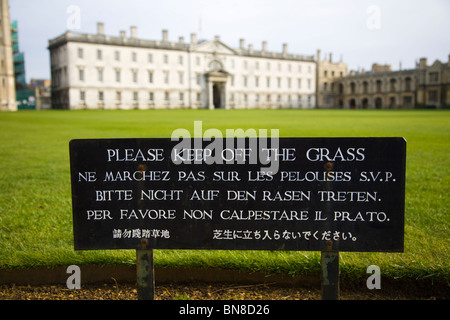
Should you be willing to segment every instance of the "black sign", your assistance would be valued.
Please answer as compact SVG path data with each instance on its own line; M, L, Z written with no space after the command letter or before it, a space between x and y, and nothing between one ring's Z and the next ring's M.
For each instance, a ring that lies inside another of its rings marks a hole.
M297 250L322 251L330 247L339 251L403 251L406 141L402 138L283 138L277 139L251 138L228 138L205 141L201 139L187 139L172 142L169 138L123 139L71 140L70 154L75 250L102 249L139 249L144 238L148 248L161 249Z

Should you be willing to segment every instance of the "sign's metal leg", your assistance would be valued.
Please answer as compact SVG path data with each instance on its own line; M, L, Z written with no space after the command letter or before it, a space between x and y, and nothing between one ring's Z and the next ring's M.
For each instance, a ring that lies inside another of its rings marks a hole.
M321 282L322 300L339 300L339 251L321 251Z
M154 300L155 294L155 285L154 270L153 249L136 249L136 260L137 280L137 284L138 300Z

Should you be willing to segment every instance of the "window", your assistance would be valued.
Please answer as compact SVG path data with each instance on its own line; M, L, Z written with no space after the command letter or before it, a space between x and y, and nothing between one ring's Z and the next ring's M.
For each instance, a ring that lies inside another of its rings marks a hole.
M169 84L169 71L163 71L164 75L164 82L165 84Z
M182 65L183 65L183 56L180 55L179 58L179 64Z
M396 91L396 79L390 79L390 91Z
M376 83L376 92L379 93L382 91L382 84L381 80L377 80Z
M298 89L302 89L301 88L302 79L300 78L298 78Z
M138 74L137 70L132 70L132 81L135 83L139 82L138 81Z
M433 83L439 82L439 72L430 72L429 75L429 81Z
M408 77L406 78L405 79L405 90L407 91L411 91L411 79L412 78Z
M311 89L311 79L307 79L307 85L308 89Z
M99 82L103 82L103 69L99 68L98 67L97 72L98 80Z
M153 92L149 92L149 101L154 101L154 93Z
M266 66L268 71L270 71L271 67L270 61L269 63L268 61Z
M258 70L259 70L259 63L257 60L255 64L255 69Z
M267 88L270 88L270 77L268 77L267 76L266 81Z
M243 86L246 87L247 87L247 76L243 76Z
M439 102L438 101L438 92L436 90L432 90L428 92L428 102L433 103Z
M169 58L167 54L166 53L163 57L164 63L167 64L169 63Z
M291 87L291 78L287 78L287 83L289 90Z
M166 91L165 94L165 98L164 99L167 103L169 101L170 95L169 97L169 92Z
M404 96L403 101L403 105L406 106L411 106L412 104L412 97L410 96Z
M149 83L153 83L153 71L148 71L148 79Z
M120 83L121 79L121 71L117 69L116 71L115 69L115 74L116 82Z
M179 93L179 98L180 102L184 102L184 93L182 92Z
M196 73L196 84L199 85L201 84L201 74L200 73Z
M363 83L363 93L368 93L368 83L369 82L365 81Z
M98 94L98 100L100 101L104 101L104 92L103 91L99 91Z
M137 61L137 53L136 52L132 52L132 61L135 62Z
M119 103L122 99L121 91L116 91L116 101L119 101Z
M80 99L83 103L84 102L86 97L85 96L85 91L80 91Z
M84 81L84 69L79 69L79 81Z
M120 52L119 51L115 51L115 59L116 61L120 61Z
M259 87L259 77L257 76L255 76L255 87Z
M148 55L148 63L153 63L153 56L150 52Z
M277 80L277 84L278 88L281 88L281 77L278 77Z
M138 101L138 93L139 92L135 91L133 93L133 99L134 101Z
M98 60L102 60L102 50L97 50L97 58Z
M196 100L198 103L201 99L201 93L196 93ZM233 98L233 93L232 96Z
M353 82L351 82L350 85L350 90L353 95L356 91L356 84Z
M182 84L184 83L184 74L181 70L179 73L179 83Z
M199 66L200 66L200 57L197 56L196 59L196 65ZM232 64L232 67L234 67L234 60L231 60Z
M78 58L83 59L84 57L84 53L83 48L78 48Z

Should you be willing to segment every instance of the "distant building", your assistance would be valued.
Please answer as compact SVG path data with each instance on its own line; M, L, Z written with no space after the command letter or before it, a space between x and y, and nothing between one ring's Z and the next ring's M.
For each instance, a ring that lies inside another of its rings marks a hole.
M137 27L132 27L129 38L123 30L118 37L105 35L103 23L97 23L97 34L87 34L67 32L49 41L52 84L52 108L65 109L103 109L196 108L223 109L244 108L314 108L316 104L316 62L314 56L292 54L288 52L287 44L283 44L281 52L271 52L267 50L267 42L263 42L259 51L251 45L245 46L245 39L240 39L238 48L233 48L222 42L218 36L208 41L198 41L196 34L192 34L189 43L181 36L177 42L169 41L168 32L163 30L161 40L145 40L137 38Z
M28 87L34 91L35 101L35 110L46 110L51 109L51 81L47 79L31 79L30 83Z
M15 86L14 70L13 51L12 44L8 0L0 0L0 111L17 111L16 101Z
M427 60L423 57L415 69L392 71L390 66L385 65L373 64L371 72L357 72L351 71L349 75L334 82L334 88L336 96L335 107L371 109L399 109L422 108L450 108L450 55L448 62L444 63L437 61L430 66L427 66Z
M13 51L14 63L15 88L16 92L16 98L17 106L18 110L26 110L35 109L35 94L34 89L30 89L26 82L25 65L25 57L24 53L19 50L19 40L18 25L17 21L13 21L11 25L11 34Z
M417 95L416 106L424 108L450 108L450 56L449 54L447 63L443 63L437 60L430 66L427 65L427 59L425 58L420 59L420 61L417 65L416 69L418 81Z
M322 60L321 54L321 50L317 50L317 68L316 79L317 83L316 88L316 102L318 108L333 108L337 106L343 107L343 101L337 99L337 94L335 86L335 80L344 78L347 74L347 66L341 59L338 63L333 62L332 54L330 52L328 60L326 57Z

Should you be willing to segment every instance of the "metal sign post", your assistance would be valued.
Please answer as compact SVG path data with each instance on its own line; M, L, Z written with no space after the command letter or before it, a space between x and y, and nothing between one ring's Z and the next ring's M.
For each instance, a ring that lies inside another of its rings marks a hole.
M327 251L321 251L321 296L322 300L339 300L339 251L331 251L332 243L331 241L327 241Z
M154 300L155 294L155 283L154 270L153 249L145 249L148 242L148 239L141 239L142 249L136 249L136 261L137 283L138 300Z

